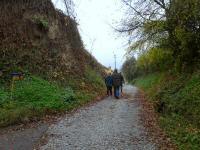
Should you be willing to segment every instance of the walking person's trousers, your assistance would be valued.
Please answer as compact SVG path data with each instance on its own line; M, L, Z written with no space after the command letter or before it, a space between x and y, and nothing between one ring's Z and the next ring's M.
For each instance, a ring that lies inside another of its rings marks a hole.
M107 86L107 93L108 97L110 94L112 97L112 86Z
M115 86L114 89L114 96L117 98L121 97L120 96L119 86Z

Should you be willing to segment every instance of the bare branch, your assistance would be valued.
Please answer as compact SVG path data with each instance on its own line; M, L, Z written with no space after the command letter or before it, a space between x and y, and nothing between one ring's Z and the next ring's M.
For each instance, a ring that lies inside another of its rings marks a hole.
M142 12L140 12L136 9L129 3L125 0L122 0L125 4L135 11L137 14L138 15L143 19L146 20L146 18L140 13Z
M73 19L77 18L75 16L74 6L75 7L73 0L62 0L65 6L66 11L67 15L73 18Z
M153 1L161 7L161 8L166 9L166 6L164 0L155 0Z

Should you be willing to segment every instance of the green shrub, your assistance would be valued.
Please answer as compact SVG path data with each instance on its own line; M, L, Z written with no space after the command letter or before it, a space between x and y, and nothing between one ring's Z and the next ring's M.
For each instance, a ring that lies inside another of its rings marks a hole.
M198 149L200 146L200 89L200 73L198 72L191 74L181 74L177 75L177 74L173 75L168 73L164 74L153 74L142 77L135 80L136 85L142 88L147 92L148 96L156 105L156 110L161 109L160 114L160 123L163 128L177 145L181 149L187 150L188 149Z
M164 76L164 74L159 73L155 73L153 74L149 74L145 76L140 77L136 79L133 81L135 84L137 86L145 90L149 90L156 86L156 85L160 83Z
M33 19L34 22L42 28L46 29L46 31L49 27L49 23L48 20L43 17L39 16L34 16Z
M86 80L96 87L103 87L104 85L103 79L100 74L97 73L97 72L90 68L87 68L85 74Z
M173 115L168 116L161 116L159 120L160 120L160 124L161 126L171 138L173 142L177 145L180 150L198 150L200 146L200 130L187 122L184 118L179 115Z
M89 70L88 75L86 80L91 83L90 85L92 86L93 92L89 93L90 92L78 89L73 90L69 84L68 87L64 88L56 84L45 80L39 77L29 75L29 77L25 77L25 79L20 81L15 81L13 90L5 90L2 88L0 88L0 127L6 126L23 122L31 121L32 120L39 119L47 114L57 113L62 112L68 111L75 108L83 105L94 99L98 94L93 88L95 85L97 89L103 84L102 78L95 72ZM79 83L73 83L76 81L72 81L74 86Z
M69 87L68 86L65 90L63 97L64 102L71 102L76 100L75 96L76 98L76 96L73 90Z
M53 104L58 104L58 102L61 106L63 102L62 97L63 91L57 86L48 82L48 81L42 79L37 77L29 77L24 80L16 82L15 87L13 91L13 100L19 102L17 103L22 103L24 104L29 103L33 103L33 105L37 105L37 107L52 107L56 106Z
M0 89L0 106L4 103L8 101L9 100L9 96L8 92L7 92L1 88Z
M9 99L9 92L5 92L5 91L1 89L0 92L0 126L5 126L10 125L16 123L23 122L24 120L31 119L35 117L37 118L43 116L47 113L51 113L63 111L68 109L72 102L76 104L76 96L73 90L69 87L65 89L59 87L55 84L49 82L38 77L37 77L31 76L33 77L26 77L24 80L15 82L13 91L12 92L12 99Z
M152 48L145 52L139 55L136 61L136 69L134 70L137 70L136 74L141 75L158 71L163 71L171 67L173 63L172 54L171 50L167 49L158 48L154 47L156 48Z

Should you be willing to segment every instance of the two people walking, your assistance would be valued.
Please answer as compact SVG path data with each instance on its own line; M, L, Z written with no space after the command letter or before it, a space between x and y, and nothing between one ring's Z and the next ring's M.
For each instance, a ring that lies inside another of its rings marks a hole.
M114 88L114 94L115 98L119 99L118 98L120 97L120 91L122 95L123 91L123 89L124 79L121 73L118 73L118 71L116 68L111 76L111 72L107 77L106 75L105 82L107 89L107 93L108 97L110 94L112 97L113 91L112 93L112 88Z

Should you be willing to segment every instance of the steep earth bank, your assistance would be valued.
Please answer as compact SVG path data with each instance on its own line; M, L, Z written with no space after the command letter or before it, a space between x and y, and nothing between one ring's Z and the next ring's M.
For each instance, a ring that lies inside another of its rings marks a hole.
M6 126L22 122L36 121L47 114L54 114L58 112L64 112L75 108L88 102L98 96L104 94L104 86L102 77L106 68L103 66L92 56L85 50L78 30L76 21L67 16L59 10L56 10L50 0L1 0L0 3L0 84L0 126ZM18 80L13 81L11 75L13 73L22 74L24 78L14 78Z

